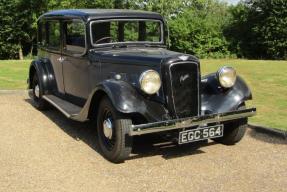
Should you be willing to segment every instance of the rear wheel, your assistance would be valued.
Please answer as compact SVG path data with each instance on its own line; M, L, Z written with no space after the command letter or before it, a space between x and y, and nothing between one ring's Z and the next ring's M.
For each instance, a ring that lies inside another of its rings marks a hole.
M128 135L130 126L132 123L131 119L123 117L123 115L116 110L113 106L111 102L108 97L104 97L101 102L99 108L97 119L97 135L100 149L104 157L110 161L116 163L122 162L129 157L132 149L132 137Z
M224 124L224 133L223 137L214 139L214 141L227 145L233 145L238 142L242 139L245 133L247 128L248 122L247 118L242 118L244 119L241 119ZM246 108L244 103L237 109L241 110Z
M43 87L42 86L40 82L37 74L35 73L32 80L32 98L34 102L35 106L38 110L46 110L48 108L48 104L42 97L44 93Z

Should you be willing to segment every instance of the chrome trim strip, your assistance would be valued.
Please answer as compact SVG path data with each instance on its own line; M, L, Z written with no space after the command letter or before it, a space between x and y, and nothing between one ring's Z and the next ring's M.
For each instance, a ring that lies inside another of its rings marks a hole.
M64 110L54 102L50 99L44 95L41 97L55 107L61 112L68 118L71 118L72 117L69 113Z
M250 108L248 109L240 110L223 113L213 114L186 118L171 120L152 123L137 125L132 125L130 129L129 135L131 136L140 135L165 131L178 129L182 129L194 126L198 126L211 123L219 123L231 120L250 117L256 115L256 108Z

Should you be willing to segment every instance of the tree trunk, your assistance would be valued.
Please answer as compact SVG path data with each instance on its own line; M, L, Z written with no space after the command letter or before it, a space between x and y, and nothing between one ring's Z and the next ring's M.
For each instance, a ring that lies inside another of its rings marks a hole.
M18 51L19 55L19 60L23 60L24 59L23 56L23 52L21 44L20 43L19 49L19 53Z
M31 59L33 57L34 43L35 38L33 35L31 39L31 44L30 55Z

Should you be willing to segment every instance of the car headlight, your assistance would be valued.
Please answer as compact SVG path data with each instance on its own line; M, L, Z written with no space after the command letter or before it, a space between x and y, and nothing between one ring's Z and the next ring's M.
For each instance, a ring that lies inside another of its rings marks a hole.
M235 69L234 69L231 67L223 66L225 67L220 68L217 73L219 81L221 86L225 88L230 88L230 87L234 86L237 77Z
M148 70L144 72L141 75L139 80L141 89L146 93L152 95L150 94L154 94L159 91L159 90L161 86L161 81L160 76L156 71L152 70Z

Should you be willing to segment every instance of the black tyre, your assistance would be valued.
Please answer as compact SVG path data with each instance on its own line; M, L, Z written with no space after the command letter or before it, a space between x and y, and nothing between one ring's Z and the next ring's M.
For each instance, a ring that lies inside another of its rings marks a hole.
M44 93L44 91L40 81L39 80L38 75L35 73L32 80L32 97L35 107L39 110L44 110L48 109L49 105L42 97Z
M98 112L97 121L97 135L100 149L104 157L110 161L116 163L120 163L127 159L131 153L132 147L132 137L128 135L129 128L132 123L131 119L123 117L123 115L116 110L113 106L111 102L108 97L104 97L101 101Z
M247 125L248 125L248 121L247 118L242 118L244 119L241 119L224 124L224 135L223 137L214 139L214 141L227 145L233 145L240 141L243 137L246 131ZM237 109L246 109L245 104L243 104Z

